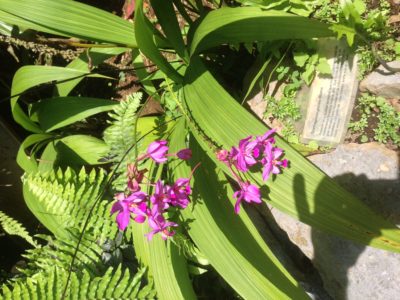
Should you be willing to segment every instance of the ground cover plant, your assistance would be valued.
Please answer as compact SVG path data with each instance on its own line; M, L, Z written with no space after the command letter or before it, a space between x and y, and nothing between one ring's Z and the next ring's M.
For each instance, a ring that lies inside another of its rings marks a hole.
M284 94L288 101L270 106L276 116L296 118L296 110L290 99L303 81L310 84L316 71L329 73L325 59L313 53L313 45L317 39L325 37L345 38L350 44L368 39L367 31L377 25L379 17L373 16L367 25L360 17L364 12L360 1L344 1L335 19L320 18L323 22L311 17L323 1L203 1L156 0L127 2L124 19L89 5L70 0L1 0L0 5L0 21L19 27L17 33L26 29L66 38L67 45L87 49L65 66L25 65L17 71L12 81L10 105L13 119L29 133L21 146L17 160L24 172L23 191L26 204L50 233L31 238L20 224L1 213L0 220L8 233L21 235L35 247L26 254L28 264L19 275L3 284L2 295L10 299L29 297L40 298L45 294L48 298L147 298L174 299L214 298L277 299L309 299L308 294L277 257L258 230L246 208L267 203L303 222L329 233L388 251L400 252L400 231L334 182L248 111L243 103L264 72L270 72L266 82L275 76L289 80ZM113 80L113 74L102 71L99 65L113 56L131 54L131 69L136 72L142 91L130 93L120 102L82 94L79 88L82 82L92 80ZM247 60L259 66L245 86L241 80L250 70L233 62ZM293 46L297 73L290 71L283 61ZM104 121L96 132L88 130L89 120L96 117ZM162 109L155 114L145 114L151 103L161 103ZM30 91L38 86L47 90L36 97ZM317 199L320 207L318 214L311 213Z

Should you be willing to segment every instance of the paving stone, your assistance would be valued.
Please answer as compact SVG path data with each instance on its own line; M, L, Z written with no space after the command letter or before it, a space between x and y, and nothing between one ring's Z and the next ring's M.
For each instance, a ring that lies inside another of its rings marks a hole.
M359 87L360 91L365 92L370 92L373 94L384 97L390 99L400 99L400 72L394 73L387 70L381 65L375 71L370 74L361 82ZM400 61L394 61L387 64L393 68L400 68Z
M347 299L351 300L378 299L393 300L400 299L400 255L357 244L350 241L329 235L314 229L274 209L270 209L278 227L272 226L274 233L284 239L288 238L293 243L310 259L322 278L325 290L335 299ZM400 227L400 202L399 153L392 151L377 143L371 143L362 145L354 144L341 145L331 153L312 156L310 160L345 188L357 196L376 211Z

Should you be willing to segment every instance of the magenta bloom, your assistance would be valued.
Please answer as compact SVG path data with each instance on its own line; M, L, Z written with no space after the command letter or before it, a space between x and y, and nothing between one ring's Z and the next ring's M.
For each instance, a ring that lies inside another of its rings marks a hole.
M176 153L178 154L176 154L178 158L183 160L187 160L191 159L192 155L192 153L191 149L190 149L186 148L188 149L183 149L178 152Z
M134 203L130 200L127 200L124 195L125 194L121 193L116 195L116 197L115 197L118 201L114 203L111 209L111 215L117 212L118 210L117 218L116 216L116 221L120 230L124 231L128 225L130 220L131 209L131 205Z
M238 214L240 210L240 205L242 200L244 200L249 203L253 202L256 203L261 203L261 196L259 188L256 186L249 183L251 182L245 182L247 183L242 182L244 183L240 183L241 187L241 190L235 192L233 196L237 200L235 204L235 208L234 209L236 214Z
M174 184L172 188L168 187L167 193L168 195L169 201L172 206L178 206L182 208L186 208L190 201L188 197L191 193L190 182L190 180L186 178L179 178Z
M147 208L147 203L143 202L133 206L132 205L131 212L137 215L134 217L134 221L138 223L143 223L146 219L146 218L150 213L150 211L148 207Z
M227 150L223 149L219 150L218 150L216 154L218 160L225 163L228 163L229 156L229 152Z
M131 194L127 197L126 196L126 200L131 201L133 203L140 203L144 201L148 196L145 192L141 191L138 191Z
M239 148L232 147L231 154L235 165L238 170L243 172L247 172L249 167L253 166L257 163L256 159L259 155L258 149L256 147L258 142L254 141L250 142L251 136L243 139L239 142Z
M140 190L140 184L142 183L144 176L144 175L147 171L147 169L142 170L138 170L135 164L133 163L128 165L128 188L131 192L135 192Z
M152 142L149 146L147 150L147 155L156 162L159 163L163 163L167 161L167 159L166 155L168 151L167 141L161 140L163 141L158 141Z
M273 144L269 144L265 146L264 153L264 157L261 162L263 165L263 172L262 176L264 181L268 180L269 177L271 173L273 174L277 174L281 173L280 167L285 168L288 166L288 162L286 159L282 160L278 160L283 154L283 149L279 148L275 148L271 145Z
M164 185L162 181L158 180L155 185L155 189L154 193L150 198L151 201L153 205L158 205L158 207L162 210L168 209L170 200L169 199L166 191L169 189L169 185Z
M271 136L276 132L276 129L272 129L268 131L263 135L261 136L257 136L256 139L257 142L263 145L269 144L273 144L275 143L275 139Z
M159 212L158 210L153 208L152 213L148 220L149 224L149 225L153 230L147 234L146 235L149 241L150 240L151 240L154 234L161 232L161 236L163 240L165 240L169 237L174 235L176 231L170 230L168 229L171 227L175 227L179 226L176 223L167 221L165 219Z
M148 213L147 205L144 201L147 199L147 194L143 192L139 191L131 194L127 197L122 193L117 194L115 197L118 201L114 203L111 209L111 215L118 212L116 219L116 221L120 230L124 231L129 224L131 216L131 212L137 215L134 219L136 222L140 223L144 222L146 214Z

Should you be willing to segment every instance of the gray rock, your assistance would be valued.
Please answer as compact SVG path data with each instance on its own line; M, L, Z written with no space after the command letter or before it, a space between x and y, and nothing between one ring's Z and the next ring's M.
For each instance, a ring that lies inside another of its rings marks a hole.
M270 209L275 222L271 227L276 236L284 241L288 240L297 247L310 259L322 278L325 290L335 299L347 299L351 300L378 299L392 300L400 299L400 255L357 244L347 240L332 236L314 229L274 209ZM376 211L396 224L400 226L400 190L398 154L376 143L370 143L361 145L355 144L340 145L336 150L328 154L311 156L310 160L344 187L364 201Z
M373 94L384 97L389 99L393 98L398 99L400 98L400 72L393 73L387 70L381 65L375 71L370 74L361 82L359 87L360 91L365 92L370 92ZM393 68L400 68L400 61L394 61L387 64Z

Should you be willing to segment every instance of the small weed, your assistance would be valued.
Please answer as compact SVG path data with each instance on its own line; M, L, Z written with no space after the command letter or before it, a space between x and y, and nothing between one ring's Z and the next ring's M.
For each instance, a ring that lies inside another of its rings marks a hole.
M374 135L374 140L385 144L390 142L397 146L400 146L400 113L395 110L384 98L370 95L368 94L363 94L358 100L358 104L356 108L360 114L360 119L350 123L349 128L353 133L362 133L360 142L367 142L368 138L365 133L366 128L370 125L372 118L376 118L377 122L373 129Z

